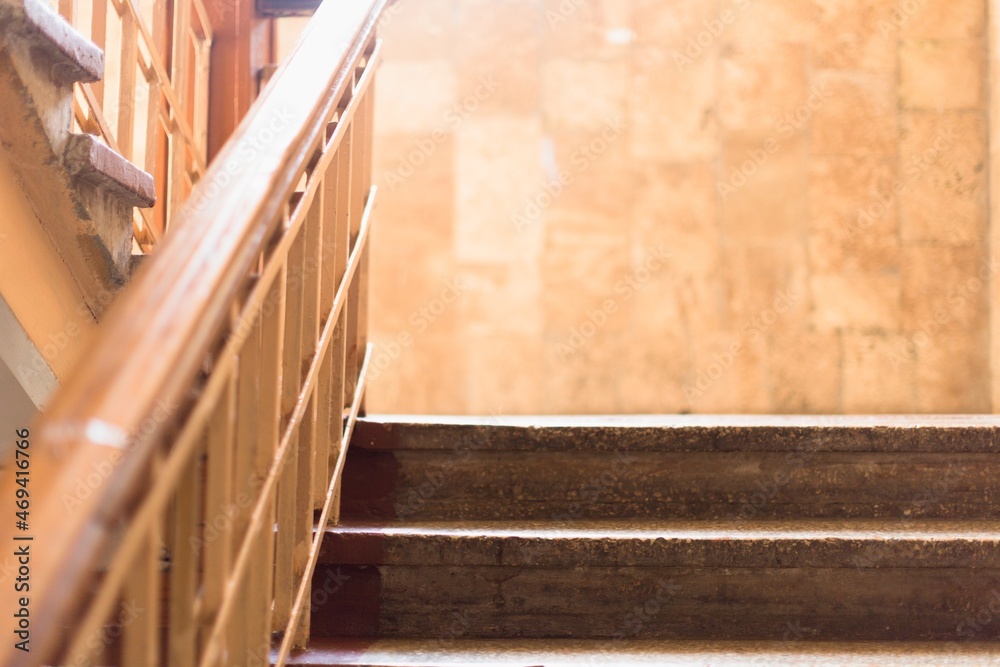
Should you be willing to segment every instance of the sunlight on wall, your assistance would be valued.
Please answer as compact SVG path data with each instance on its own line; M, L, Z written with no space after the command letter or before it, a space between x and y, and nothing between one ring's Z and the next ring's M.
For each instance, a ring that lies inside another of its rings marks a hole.
M799 0L606 0L410 0L392 7L383 24L387 52L377 91L375 176L383 194L373 246L372 325L379 348L369 402L371 411L458 412L964 412L989 410L987 288L994 267L987 262L984 0L941 0L806 2Z

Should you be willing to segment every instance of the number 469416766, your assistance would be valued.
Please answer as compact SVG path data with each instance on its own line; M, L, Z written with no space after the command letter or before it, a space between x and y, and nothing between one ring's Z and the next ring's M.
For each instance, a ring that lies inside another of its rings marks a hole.
M16 513L19 527L27 528L26 524L28 519L30 505L28 488L30 463L29 452L30 443L29 438L29 429L20 429L16 431L17 438L15 442L16 447L15 452L16 478L16 498L15 503L18 510Z

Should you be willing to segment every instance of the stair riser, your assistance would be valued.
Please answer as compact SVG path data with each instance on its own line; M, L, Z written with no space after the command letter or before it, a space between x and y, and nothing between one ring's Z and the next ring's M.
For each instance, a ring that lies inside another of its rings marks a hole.
M416 450L447 452L477 451L560 452L631 451L688 452L761 451L786 452L819 451L859 452L1000 452L1000 440L993 417L890 416L882 417L850 416L806 416L666 415L659 416L572 418L468 418L449 423L395 421L374 416L359 420L352 439L352 447L385 451Z
M319 566L315 581L328 580L332 571L343 584L313 606L311 617L314 637L434 637L446 642L461 638L607 638L818 640L992 640L1000 638L1000 569L824 568L701 568L635 567L525 568L478 566L387 566L381 567Z
M403 519L407 520L488 519L725 518L899 518L902 522L921 517L960 518L994 518L1000 513L994 499L1000 498L1000 455L987 453L962 454L858 452L594 452L400 451L371 451L350 449L343 489L342 516L347 519Z
M637 535L626 532L559 534L542 529L532 534L471 533L466 531L430 531L400 534L379 530L332 529L325 535L317 561L325 566L489 566L519 568L640 567L780 569L791 567L818 569L913 569L1000 570L1000 542L995 535L931 536L921 532L876 533L860 531L853 535L814 534L792 538L775 528L739 533L730 523L730 529L684 531L679 526L668 534L655 532ZM692 521L687 528L700 525Z

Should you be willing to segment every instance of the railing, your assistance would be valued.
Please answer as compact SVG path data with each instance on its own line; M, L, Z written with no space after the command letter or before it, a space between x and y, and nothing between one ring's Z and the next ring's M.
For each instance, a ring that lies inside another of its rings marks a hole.
M22 439L0 478L0 503L24 500L24 526L0 521L1 571L18 572L17 546L30 551L30 599L21 599L8 578L0 590L8 626L12 610L27 609L24 627L30 654L12 647L20 639L5 629L0 655L1 664L242 666L281 664L308 636L310 581L322 533L313 529L338 518L340 473L349 436L361 408L369 349L365 322L367 245L375 193L371 186L372 81L379 50L374 29L386 0L329 1L323 4L287 60L197 186L154 255L110 309L94 344L38 423Z
M190 195L192 187L205 174L207 141L209 64L212 30L203 0L178 0L168 3L161 0L59 0L59 11L82 34L99 46L107 56L104 80L94 83L76 84L74 93L74 122L79 130L100 136L111 147L155 177L158 203L151 209L136 209L133 228L136 241L147 252L162 237L168 221Z

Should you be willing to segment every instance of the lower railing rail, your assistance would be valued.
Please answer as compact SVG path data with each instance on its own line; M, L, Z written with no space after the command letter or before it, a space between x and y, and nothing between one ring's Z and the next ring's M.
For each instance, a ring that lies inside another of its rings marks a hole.
M310 585L323 525L338 518L339 484L347 442L363 403L369 352L366 325L368 243L376 192L371 183L372 83L380 51L374 30L385 0L339 3L330 0L322 5L291 55L205 175L157 251L110 310L90 352L53 400L44 418L25 435L18 459L7 462L0 479L0 503L26 488L26 527L0 523L4 544L24 544L30 550L31 594L27 601L7 582L0 591L6 609L28 608L28 653L6 641L0 647L3 664L116 665L279 665L308 638ZM18 571L17 555L0 558L0 571Z

